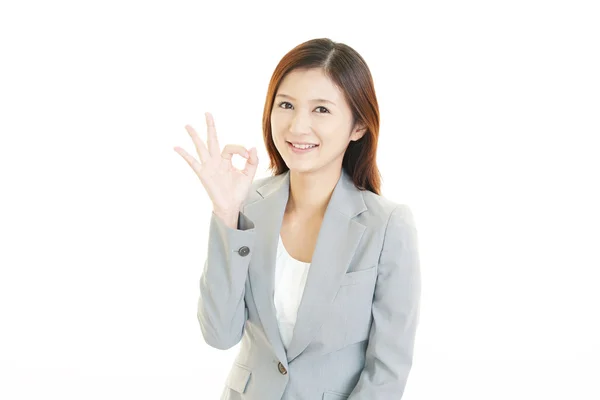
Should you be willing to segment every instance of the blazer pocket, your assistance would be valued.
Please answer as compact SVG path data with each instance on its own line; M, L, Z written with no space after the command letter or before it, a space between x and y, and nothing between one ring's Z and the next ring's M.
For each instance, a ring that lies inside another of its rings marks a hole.
M239 393L244 393L249 379L251 375L251 370L248 368L236 362L235 361L229 373L226 381L226 385L231 389Z
M343 286L359 284L363 282L372 282L377 273L377 265L364 269L363 269L346 273L342 278L340 286Z
M322 400L341 400L348 399L349 395L350 394L345 394L337 392L329 391L327 391L323 393L323 395Z

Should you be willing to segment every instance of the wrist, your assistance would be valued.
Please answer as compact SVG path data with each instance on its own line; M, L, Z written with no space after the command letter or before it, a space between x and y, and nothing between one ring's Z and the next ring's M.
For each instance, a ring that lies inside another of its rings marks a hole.
M213 210L213 213L219 218L228 226L232 228L237 229L238 219L239 215L239 211L234 213L232 212L226 212L215 210Z

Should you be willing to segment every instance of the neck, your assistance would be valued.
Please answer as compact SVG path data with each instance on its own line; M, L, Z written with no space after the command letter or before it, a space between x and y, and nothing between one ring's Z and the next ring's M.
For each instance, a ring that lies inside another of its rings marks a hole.
M290 191L289 198L286 209L286 212L294 214L300 214L312 216L317 215L323 216L334 189L342 173L341 168L332 171L313 173L302 173L290 171Z

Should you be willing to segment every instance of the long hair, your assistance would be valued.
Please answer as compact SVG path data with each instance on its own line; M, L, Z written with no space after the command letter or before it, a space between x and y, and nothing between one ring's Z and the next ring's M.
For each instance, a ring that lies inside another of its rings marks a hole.
M269 84L262 118L263 137L270 160L269 169L276 176L289 170L273 142L271 126L271 114L275 96L282 80L292 71L299 68L321 68L330 79L339 87L351 109L353 118L353 128L358 123L363 124L367 129L364 135L358 140L350 142L343 158L342 167L351 177L357 188L380 194L381 177L376 162L376 155L380 121L379 110L372 77L369 68L360 54L346 44L335 42L327 38L318 38L301 43L286 54L276 67Z

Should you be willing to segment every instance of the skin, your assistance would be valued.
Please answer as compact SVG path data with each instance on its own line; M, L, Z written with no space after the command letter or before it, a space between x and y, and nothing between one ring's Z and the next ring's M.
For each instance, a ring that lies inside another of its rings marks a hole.
M286 237L293 237L294 247L286 247L291 255L308 262L311 256L322 219L334 188L341 175L341 167L344 153L350 141L361 139L366 131L364 126L352 126L352 112L342 93L321 69L297 69L288 74L280 84L271 113L272 140L290 169L290 196L286 208L281 232L285 243L289 242ZM178 146L174 148L197 174L213 203L213 212L232 228L236 228L239 206L247 194L256 172L259 160L255 148L248 149L240 145L228 144L220 151L214 120L210 113L206 113L207 139L205 143L190 125L185 127L193 141L199 159L195 158ZM315 143L320 146L307 154L294 153L286 141ZM235 153L247 159L244 170L235 169L230 161Z
M195 146L199 159L196 159L179 146L173 148L185 160L197 175L213 203L213 213L232 229L236 229L240 206L247 195L256 172L259 160L258 160L256 148L247 149L243 146L235 144L227 144L221 151L213 117L209 112L205 113L207 128L207 137L206 144L189 124L185 126ZM244 170L239 170L233 166L231 159L235 153L247 159Z
M341 175L343 156L350 142L360 139L367 130L363 125L352 127L352 112L342 92L321 69L303 69L293 71L286 76L279 86L271 114L272 137L275 145L290 170L290 194L280 232L287 252L295 259L304 262L311 262L322 220L333 190ZM319 144L317 148L305 154L294 153L287 141L292 142Z

